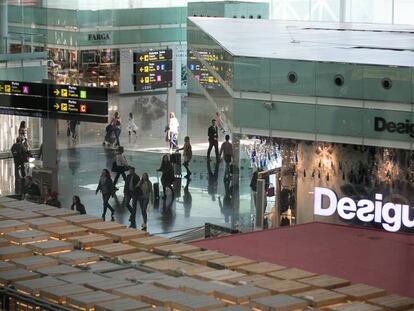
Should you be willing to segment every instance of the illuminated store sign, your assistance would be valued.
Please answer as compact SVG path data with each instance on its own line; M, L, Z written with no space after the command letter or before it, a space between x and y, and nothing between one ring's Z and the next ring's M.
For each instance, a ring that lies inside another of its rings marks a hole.
M374 123L375 128L374 128L376 132L381 132L386 131L392 133L408 134L410 137L414 138L414 123L413 123L409 120L405 120L405 124L404 122L387 122L387 120L381 117L375 117L375 125Z
M364 199L356 201L348 197L344 197L338 200L336 193L329 188L315 187L314 196L314 214L320 216L332 216L336 211L343 220L352 220L356 218L362 222L373 222L382 224L383 228L390 232L396 232L400 230L403 225L408 228L414 228L414 219L410 219L410 206L405 204L400 204L389 202L383 202L383 194L375 194L375 201ZM323 199L326 198L329 202L328 208L323 208Z
M88 34L88 41L103 41L110 40L110 34L109 32L106 32L102 33L96 33Z

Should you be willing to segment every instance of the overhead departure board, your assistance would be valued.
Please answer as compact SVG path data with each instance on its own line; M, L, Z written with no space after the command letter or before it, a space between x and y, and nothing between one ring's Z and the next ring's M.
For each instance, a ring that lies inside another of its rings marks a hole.
M172 81L173 77L172 72L172 49L167 49L163 50L150 51L134 53L134 67L133 82L135 91L144 91L170 87L172 86Z
M46 118L67 119L73 119L83 121L102 123L106 123L108 116L108 100L107 89L103 88L95 88L78 86L23 82L17 81L0 81L0 114L12 114Z

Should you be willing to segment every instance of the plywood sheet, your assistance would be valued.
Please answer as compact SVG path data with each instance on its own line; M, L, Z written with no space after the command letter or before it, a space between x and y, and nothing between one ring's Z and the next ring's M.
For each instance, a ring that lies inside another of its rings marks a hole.
M88 271L98 273L103 273L112 271L117 270L124 269L125 267L121 265L110 262L103 260L97 262L96 263L90 264L87 267Z
M98 311L133 311L150 307L150 305L144 303L133 299L125 298L121 298L123 299L120 299L103 303L99 303L95 305L95 310Z
M10 232L4 235L4 238L15 244L17 244L21 245L27 243L31 243L35 242L46 241L50 238L50 234L46 232L37 230L22 230L24 231Z
M137 252L136 248L130 245L121 243L114 243L110 244L97 246L92 247L91 251L105 257L115 258L118 256Z
M55 303L64 304L66 301L67 296L74 295L82 293L92 292L92 290L84 286L76 284L69 284L65 285L57 286L40 290L40 297L47 300Z
M114 241L119 242L127 242L133 239L137 239L139 238L148 236L148 233L145 231L129 228L121 228L123 229L109 230L104 233L104 234L112 238L113 238Z
M339 303L343 303L347 301L347 296L336 292L324 289L316 289L293 295L296 297L301 298L308 301L312 307L322 307Z
M316 274L311 272L300 269L294 268L290 268L282 270L271 272L266 275L279 279L286 280L296 280L311 277L316 276Z
M77 250L60 254L54 255L54 256L58 261L58 262L62 264L75 265L89 264L90 263L99 261L99 255L96 254L92 252L83 251L81 250Z
M93 292L88 292L88 293L72 295L68 296L66 302L69 307L74 307L78 309L82 309L87 311L89 310L93 310L95 305L103 302L112 301L120 298L120 297L101 291L95 291Z
M32 219L41 217L43 216L39 214L34 212L28 211L24 211L16 210L15 212L9 213L1 214L1 216L8 219L21 220Z
M12 284L18 281L32 279L40 277L41 276L37 273L31 272L27 270L19 268L13 270L0 272L0 286L4 286L10 284Z
M76 225L80 225L94 223L98 223L103 222L102 218L90 215L83 214L83 215L64 216L64 217L59 216L61 219L71 224Z
M327 275L317 275L319 276L309 277L311 278L300 279L299 282L307 284L311 286L320 288L331 289L337 288L349 285L350 281L340 278Z
M83 224L82 226L88 229L89 232L101 234L105 233L107 231L125 228L125 226L115 222L98 222L100 223L95 223Z
M58 264L57 260L53 258L47 256L35 255L37 256L33 256L21 258L15 258L10 261L15 264L18 267L29 270L34 270L47 267L50 267Z
M393 294L389 295L388 295L368 300L368 302L374 305L393 310L399 310L408 309L412 307L414 307L414 299Z
M159 236L147 236L149 237L145 237L136 239L132 239L128 242L132 245L140 249L145 250L153 250L155 246L156 247L166 245L176 244L177 242L173 240Z
M66 282L56 279L52 277L45 277L41 278L38 278L29 280L19 281L14 284L15 288L20 292L30 295L35 296L39 295L41 289L59 286L68 284Z
M360 284L355 284L348 286L335 289L336 292L343 294L354 300L360 300L362 301L378 297L385 296L386 292L385 290L367 285L359 283Z
M302 299L282 294L278 295L265 297L254 299L250 304L250 306L260 309L264 311L291 311L308 307L308 302Z
M230 270L225 269L223 270L217 270L206 272L201 273L196 275L193 276L195 277L203 280L220 281L224 281L245 276L245 274L238 272Z
M203 311L210 310L226 306L226 303L208 296L202 296L196 295L187 294L183 295L178 295L178 297L171 299L171 307L174 308L185 311Z
M85 284L85 286L94 290L98 290L110 292L111 294L114 289L121 288L135 285L130 281L123 279L109 279L104 281L98 282L89 282Z
M246 265L238 266L235 270L243 273L250 274L265 274L286 269L286 267L284 266L279 265L267 262L258 262L260 263L255 263Z
M64 225L62 226L46 228L45 230L49 232L51 236L62 240L74 236L80 236L87 235L88 233L86 228L80 226L70 225Z
M61 219L53 217L41 217L43 218L38 218L25 220L25 223L29 224L31 228L37 229L40 230L45 230L45 229L54 227L63 226L67 224L67 222Z
M153 252L163 255L183 255L181 254L196 252L201 250L200 248L192 245L182 243L178 243L176 244L164 245L155 247Z
M82 285L88 284L86 283L103 282L109 280L109 279L100 275L86 271L82 271L82 272L57 276L55 277L57 278L68 283Z
M358 302L354 302L352 303L344 304L328 308L329 310L336 311L379 311L383 309L380 307L365 303Z
M29 225L26 223L21 221L15 220L1 220L0 223L0 234L4 234L21 230L25 230L29 229Z
M68 241L72 242L75 247L82 249L89 249L95 246L105 245L113 243L113 239L109 237L102 234L89 234L87 235L71 237L68 237L67 240Z
M33 252L38 253L36 254L46 255L64 252L68 252L72 250L73 249L73 245L71 243L63 241L51 240L50 241L28 244L25 246L33 250Z
M267 289L271 291L275 294L281 293L286 294L293 294L303 292L311 289L312 287L310 285L291 280L276 280L276 279L269 282L270 281L259 281L255 283L255 286Z
M113 290L113 293L119 296L126 298L130 298L140 300L142 300L143 295L149 292L159 292L164 291L164 290L152 285L146 284L142 284L138 285L135 285L127 287L118 288Z
M106 276L110 278L114 278L131 280L138 281L142 278L149 274L148 273L134 268L127 268L129 269L124 269L105 273L104 276Z
M43 275L56 276L82 272L82 270L68 265L57 265L53 266L34 270Z
M143 251L141 252L137 252L129 254L118 256L118 259L123 261L127 263L144 263L150 261L158 260L162 258L162 256L147 252ZM132 243L129 244L133 245Z
M10 262L7 262L0 260L0 272L5 271L14 270L12 269L17 269L16 265Z
M234 269L240 266L256 263L256 261L244 257L238 256L228 256L226 257L214 259L208 261L208 266L218 269Z
M57 208L55 209L46 210L40 211L37 212L45 216L54 217L63 217L67 216L78 215L79 213L78 211L72 210L65 208Z
M32 256L33 254L32 250L28 248L21 246L7 246L3 247L0 247L0 259L3 260L10 260L12 259L25 257Z
M242 304L250 302L253 299L271 295L271 291L249 285L244 285L242 286L229 287L224 289L217 289L214 294L215 297L229 301L236 304Z

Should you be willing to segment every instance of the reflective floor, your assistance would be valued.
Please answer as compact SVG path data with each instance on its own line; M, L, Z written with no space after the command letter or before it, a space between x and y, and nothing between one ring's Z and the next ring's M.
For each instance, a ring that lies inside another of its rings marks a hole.
M178 235L188 229L204 226L206 222L246 231L251 231L251 215L255 213L251 203L251 193L249 187L251 176L248 159L242 159L239 187L234 188L231 182L223 182L224 163L208 162L206 157L207 141L207 128L215 113L214 107L209 107L208 102L201 100L187 110L185 97L181 97L178 105L180 125L180 145L187 134L192 138L194 156L189 166L193 174L190 181L184 178L176 180L174 198L169 192L166 200L160 200L159 204L149 206L148 215L148 230L152 233L161 233L171 236ZM102 168L111 168L114 157L112 148L102 145L104 124L81 123L78 130L79 136L76 142L66 135L66 121L59 121L59 131L57 138L59 147L58 160L59 199L64 207L70 207L72 195L79 195L89 214L98 216L102 215L102 199L100 194L94 195ZM157 181L156 169L160 166L162 155L168 151L163 132L167 121L167 113L163 96L142 98L116 97L111 100L111 110L120 112L124 127L121 136L121 145L125 146L125 154L130 165L133 165L140 176L145 172L149 173L152 183ZM14 172L12 160L0 160L1 183L0 190L2 195L14 193ZM125 224L129 224L129 211L122 206L124 181L121 176L118 186L117 196L109 201L116 210L115 215L116 221ZM130 138L126 127L127 114L132 111L139 129L136 137L133 133ZM187 128L187 118L196 117L199 121L191 128ZM141 224L141 216L138 210L136 223L139 228Z

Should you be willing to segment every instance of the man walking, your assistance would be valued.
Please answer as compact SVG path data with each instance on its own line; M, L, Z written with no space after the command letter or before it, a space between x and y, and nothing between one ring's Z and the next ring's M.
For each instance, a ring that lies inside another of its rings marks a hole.
M207 153L208 162L210 159L210 154L213 147L215 148L216 161L219 162L220 160L219 156L218 143L218 129L216 125L216 120L214 119L212 120L212 124L208 129L208 135L209 145Z
M135 189L138 184L140 180L140 178L135 172L135 168L130 166L129 170L129 174L127 176L124 188L124 205L128 209L130 213L130 217L131 225L135 224L135 220L137 204L138 198L135 193ZM130 202L132 198L132 206L131 208Z
M15 193L17 194L21 194L23 185L22 184L22 180L25 176L25 170L24 163L28 161L27 159L28 153L25 146L24 147L23 141L19 136L16 140L16 141L11 148L11 152L13 157L15 169Z
M225 167L224 180L225 180L229 179L230 175L230 163L232 162L233 154L233 147L231 143L229 141L231 136L227 135L225 137L225 142L222 143L220 150L220 158L223 154L223 156L225 163Z

